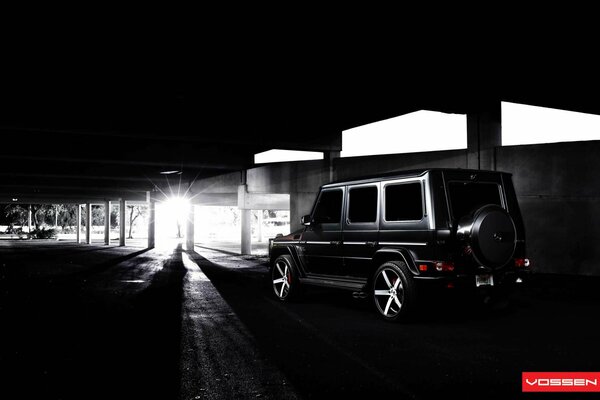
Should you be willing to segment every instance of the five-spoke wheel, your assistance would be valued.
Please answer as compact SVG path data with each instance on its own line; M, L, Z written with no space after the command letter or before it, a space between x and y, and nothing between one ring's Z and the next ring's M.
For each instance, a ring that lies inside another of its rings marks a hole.
M289 256L283 255L276 259L271 270L271 278L273 290L278 299L285 301L293 297L296 293L298 291L299 283L297 279L295 271L292 265L293 262Z
M394 321L403 317L408 314L413 303L415 294L414 289L414 284L405 263L401 262L386 262L379 267L374 276L373 281L373 294L375 306L380 314L384 319Z

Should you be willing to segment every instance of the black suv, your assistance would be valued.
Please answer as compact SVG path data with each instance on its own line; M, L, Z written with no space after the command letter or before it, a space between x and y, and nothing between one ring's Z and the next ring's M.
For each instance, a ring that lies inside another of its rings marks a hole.
M305 284L345 289L372 297L377 310L385 320L402 320L414 310L422 285L426 284L449 288L498 289L510 286L528 272L529 262L525 257L525 241L524 228L510 173L459 169L429 169L401 172L375 177L329 183L321 187L311 214L302 218L304 229L272 240L270 244L270 274L274 293L282 302L296 297Z

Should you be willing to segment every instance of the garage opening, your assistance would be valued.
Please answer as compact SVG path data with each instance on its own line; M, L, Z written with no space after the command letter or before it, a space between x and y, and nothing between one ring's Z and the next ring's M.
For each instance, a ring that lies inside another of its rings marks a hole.
M220 206L197 206L195 213L195 238L197 245L238 254L241 250L241 211L238 207ZM269 238L273 238L280 234L285 235L290 234L290 210L251 210L251 255L266 255L268 251L268 244Z
M1 205L0 222L0 239L76 241L78 228L77 221L77 210L79 206L80 213L79 240L85 243L88 223L87 210L85 204L23 204L15 203ZM104 243L105 237L105 219L108 213L109 223L109 244L119 244L119 229L120 213L119 204L112 201L109 212L105 208L105 204L91 204L91 222L90 237L92 245ZM133 202L126 205L125 214L125 236L128 246L145 246L148 234L148 205L142 202Z
M156 246L172 246L174 243L181 242L185 239L187 222L190 214L190 209L191 205L189 200L182 197L173 197L156 203L155 223L156 235Z

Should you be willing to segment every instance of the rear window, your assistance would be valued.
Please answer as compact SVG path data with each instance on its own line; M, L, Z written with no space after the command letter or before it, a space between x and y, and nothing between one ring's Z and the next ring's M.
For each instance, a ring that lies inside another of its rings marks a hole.
M448 187L450 205L453 217L457 219L467 215L485 205L492 204L502 206L500 191L500 186L495 183L469 182L449 182Z
M420 183L414 183L387 185L385 188L385 220L389 222L394 221L420 221L423 217L422 187Z

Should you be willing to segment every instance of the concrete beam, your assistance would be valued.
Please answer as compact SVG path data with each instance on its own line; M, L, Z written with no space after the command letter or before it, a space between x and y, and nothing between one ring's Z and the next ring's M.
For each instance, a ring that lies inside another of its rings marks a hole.
M289 210L290 206L290 194L258 193L248 193L247 189L247 185L238 185L237 204L238 208L250 210L263 210L267 209L272 210Z
M92 243L91 239L92 225L92 204L90 203L86 203L86 241L87 245Z
M238 198L237 193L202 193L194 195L191 199L191 202L196 205L207 206L230 206L234 207L238 205Z
M126 200L124 199L120 199L119 204L120 204L119 223L119 246L124 246L126 245L125 234L125 226L126 204Z
M110 223L111 207L111 203L110 201L106 201L104 205L105 212L105 216L104 237L104 241L105 245L109 245L110 243Z
M77 194L70 195L69 193L49 193L47 192L38 194L28 193L20 191L5 191L0 188L0 204L14 204L13 198L18 198L18 204L83 204L89 201L93 204L103 204L106 199L117 201L123 197L128 201L136 201L144 205L146 198L144 193L127 193L129 194L103 192L95 193L88 193L81 189Z
M467 114L467 136L468 158L467 160L468 168L475 169L496 170L495 148L500 147L502 143L501 120L501 101L488 101L482 103L481 109Z

